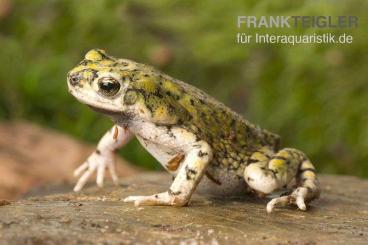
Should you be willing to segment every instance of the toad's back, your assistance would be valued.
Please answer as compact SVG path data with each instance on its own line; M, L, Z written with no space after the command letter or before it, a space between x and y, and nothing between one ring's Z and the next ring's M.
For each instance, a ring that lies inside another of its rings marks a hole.
M239 165L246 162L249 156L258 149L264 146L268 146L277 152L279 145L279 136L248 122L235 112L202 91L192 86L179 81L178 84L182 86L188 94L194 97L194 110L190 110L193 117L192 121L185 123L184 124L209 143L214 150L214 159L213 164L229 168L235 168Z
M154 117L160 117L161 114L156 115L159 107L158 104L164 101L174 115L179 117L176 123L194 133L198 138L207 141L212 147L214 155L211 164L217 166L229 169L237 170L239 166L244 165L251 154L264 146L268 146L272 149L278 151L279 136L250 123L220 102L195 87L166 75L159 72L154 69L146 67L140 67L144 74L137 76L145 76L144 82L133 83L132 85L134 90L144 94L145 102ZM152 88L149 94L148 91L147 87Z

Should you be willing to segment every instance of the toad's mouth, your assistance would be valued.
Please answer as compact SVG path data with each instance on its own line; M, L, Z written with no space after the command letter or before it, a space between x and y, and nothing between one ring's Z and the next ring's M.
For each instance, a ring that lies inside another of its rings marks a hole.
M91 105L88 105L91 109L97 112L108 115L113 115L122 114L122 111L108 110L101 108L96 107Z

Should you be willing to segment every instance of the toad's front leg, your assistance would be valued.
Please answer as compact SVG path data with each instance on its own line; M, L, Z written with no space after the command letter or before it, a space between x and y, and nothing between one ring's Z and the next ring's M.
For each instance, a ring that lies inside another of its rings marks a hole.
M111 176L114 183L117 184L118 178L115 169L115 163L114 161L115 151L127 143L131 139L133 135L128 129L121 127L115 124L101 139L98 144L96 151L91 154L87 160L74 171L74 176L80 176L78 181L74 188L74 191L80 191L86 183L91 175L97 170L97 176L96 181L99 187L103 187L103 181L106 167L108 168Z
M179 170L177 175L169 190L165 192L149 196L130 196L125 199L124 202L134 202L135 206L144 205L159 205L182 206L187 204L192 194L195 190L203 175L208 164L212 158L212 151L209 145L204 141L195 141L187 146L185 159Z

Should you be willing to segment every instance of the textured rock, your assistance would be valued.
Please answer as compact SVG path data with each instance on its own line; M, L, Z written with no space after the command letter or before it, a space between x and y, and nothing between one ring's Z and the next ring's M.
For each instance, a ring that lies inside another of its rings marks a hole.
M14 122L4 122L0 124L0 199L11 199L16 198L27 192L34 187L43 186L47 184L55 184L63 182L68 183L75 183L76 181L72 174L74 169L82 163L94 150L96 146L89 146L66 135L28 123ZM130 176L138 172L136 168L128 165L126 161L118 159L117 169L120 176Z
M122 199L130 194L138 195L151 194L166 190L171 181L167 174L153 173L122 180L120 187L108 186L103 189L92 187L79 194L68 193L35 197L11 203L4 203L0 208L0 241L4 243L51 244L88 242L92 243L127 244L133 243L166 244L224 244L367 244L368 236L368 181L353 177L341 176L322 176L323 193L320 199L312 203L308 212L299 211L294 208L277 208L273 214L267 214L265 208L267 201L249 196L216 197L198 193L194 195L189 206L180 208L168 207L135 207L131 204L123 203Z

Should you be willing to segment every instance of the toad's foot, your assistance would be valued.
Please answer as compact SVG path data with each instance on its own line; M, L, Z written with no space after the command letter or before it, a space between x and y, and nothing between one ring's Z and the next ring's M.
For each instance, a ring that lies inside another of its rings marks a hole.
M280 197L272 199L267 205L267 212L270 213L273 211L274 207L279 206L285 206L290 204L294 204L298 206L299 209L305 211L306 209L306 198L308 193L308 189L304 187L299 187L293 191L290 195Z
M129 196L123 200L125 201L123 202L133 202L135 206L140 206L144 205L153 206L157 205L168 206L183 206L187 203L183 200L178 196L171 194L168 193L170 192L164 192L162 193L161 193L149 196Z
M116 186L118 183L118 179L115 168L114 155L112 152L102 153L97 150L89 157L87 161L77 168L74 172L74 176L81 176L78 181L73 190L77 192L81 190L88 180L89 177L97 170L97 174L96 181L98 186L101 187L103 186L104 177L106 168L108 168L113 181Z
M114 152L119 148L125 144L132 138L133 134L125 128L123 128L115 124L101 139L98 144L96 151L90 155L86 162L85 162L79 167L74 171L74 176L81 176L78 181L75 187L74 186L74 191L80 191L86 183L91 175L97 170L97 176L96 181L98 186L102 188L103 184L106 167L109 171L114 184L118 185L118 177L116 173L115 166L115 156Z
M296 204L300 210L306 210L306 203L307 203L319 197L320 192L319 183L316 175L314 166L305 155L304 153L296 149L286 148L279 151L275 154L269 149L266 147L254 152L249 159L248 165L244 171L244 177L249 187L256 191L265 194L269 194L276 190L280 190L283 186L288 186L294 178L296 181L296 189L292 191L290 195L276 198L271 200L267 205L267 212L271 213L275 206L284 206L290 204Z

